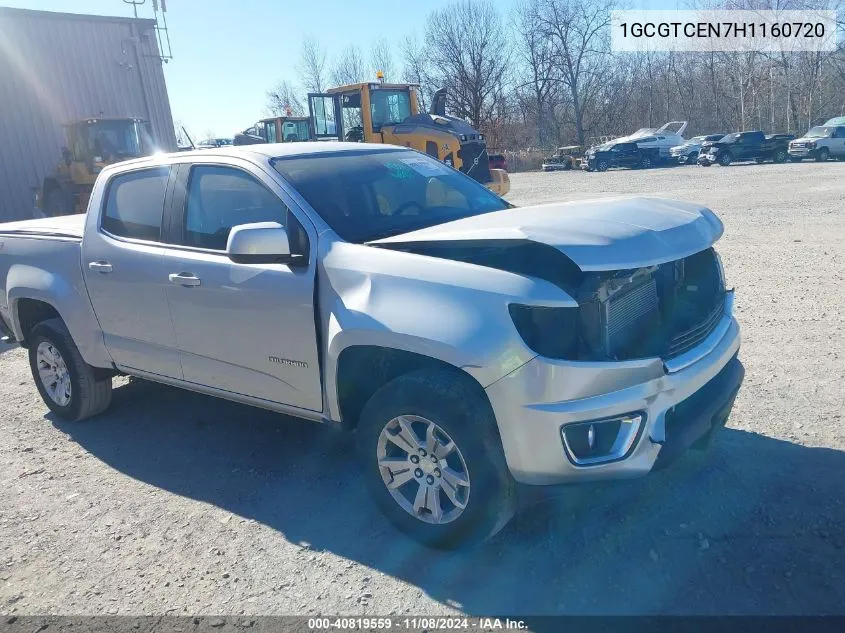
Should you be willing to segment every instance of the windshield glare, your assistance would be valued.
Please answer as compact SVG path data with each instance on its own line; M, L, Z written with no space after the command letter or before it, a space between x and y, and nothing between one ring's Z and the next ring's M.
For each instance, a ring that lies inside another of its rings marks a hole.
M275 168L344 240L359 243L399 234L455 220L509 208L509 204L469 177L426 155L412 150L364 150L277 158L272 162Z

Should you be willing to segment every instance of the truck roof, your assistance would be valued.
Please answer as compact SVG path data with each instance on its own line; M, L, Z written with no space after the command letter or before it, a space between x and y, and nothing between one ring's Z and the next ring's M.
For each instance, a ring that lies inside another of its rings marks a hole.
M381 144L349 142L318 142L309 141L305 142L293 142L231 146L156 154L152 156L139 158L120 162L116 166L129 166L147 163L165 162L169 158L180 159L198 157L207 157L213 155L246 158L260 156L271 158L302 155L327 154L366 150L388 151L409 149L404 147Z

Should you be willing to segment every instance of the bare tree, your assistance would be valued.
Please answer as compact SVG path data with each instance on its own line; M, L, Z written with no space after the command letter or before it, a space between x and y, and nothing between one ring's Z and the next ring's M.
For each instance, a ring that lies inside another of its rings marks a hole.
M409 83L417 84L421 87L418 92L419 104L421 110L426 112L434 82L431 76L430 62L426 55L425 49L420 45L416 35L411 35L405 39L402 46L403 64L403 80Z
M561 79L570 94L576 133L579 143L583 143L585 139L585 117L594 98L601 88L606 77L610 60L609 33L611 11L616 5L614 0L541 0L538 16L538 27L551 41L554 48L555 62L561 74Z
M302 102L298 96L294 87L288 80L282 80L271 90L267 94L268 103L267 108L270 114L277 116L303 116L305 111Z
M322 92L325 86L326 72L326 51L315 37L309 36L303 40L300 56L300 60L297 69L301 83L310 92Z
M426 27L426 51L431 63L432 79L448 89L450 108L457 116L469 119L472 125L482 128L494 120L497 110L498 101L502 98L508 65L508 46L501 18L490 0L462 0L430 14Z
M392 49L389 43L384 39L379 39L372 45L370 57L372 71L371 76L375 77L376 72L381 71L386 81L390 81L394 79L395 72Z
M360 50L354 43L342 51L336 60L331 72L331 81L335 86L339 86L366 81L366 74L365 64Z
M539 18L539 0L525 0L515 8L512 24L516 52L524 72L519 76L527 81L518 85L517 90L526 90L530 95L532 115L535 121L536 131L536 140L540 147L547 147L550 141L549 134L552 123L550 119L553 115L553 100L560 84L560 77L555 62L554 52L550 39L537 29Z

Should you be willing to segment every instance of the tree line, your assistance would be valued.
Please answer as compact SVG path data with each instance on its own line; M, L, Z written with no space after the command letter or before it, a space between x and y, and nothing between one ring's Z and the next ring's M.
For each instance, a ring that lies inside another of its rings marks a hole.
M549 148L565 144L585 144L600 136L626 134L642 127L657 127L670 120L689 120L687 135L761 129L772 132L800 132L833 116L845 114L845 48L840 21L838 50L830 52L769 53L751 50L740 52L612 52L610 44L610 16L618 0L522 0L508 12L501 12L492 0L461 0L431 12L422 29L408 35L395 50L384 40L377 41L366 51L353 43L330 61L323 45L314 37L304 38L297 70L298 87L288 78L268 92L268 109L275 114L307 114L304 92L319 92L330 86L374 80L376 70L382 70L386 79L420 84L420 106L426 110L435 89L447 87L449 113L465 119L487 135L490 146L504 149ZM840 9L839 0L722 0L706 8L766 10L775 8L797 10Z

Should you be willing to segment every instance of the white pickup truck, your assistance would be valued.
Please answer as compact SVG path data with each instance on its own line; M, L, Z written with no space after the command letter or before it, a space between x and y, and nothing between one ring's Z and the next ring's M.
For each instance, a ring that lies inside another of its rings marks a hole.
M459 172L414 150L380 145L292 143L225 148L138 159L105 168L96 181L87 214L0 224L0 323L29 353L32 374L45 404L62 419L81 420L108 409L113 375L128 374L356 431L364 476L380 508L395 525L425 543L446 548L475 543L496 532L515 511L517 484L544 485L639 476L666 465L690 446L703 447L726 420L743 377L739 329L714 244L724 229L712 212L696 205L659 199L616 199L516 208Z
M796 162L806 158L812 158L819 162L824 162L831 158L845 159L845 125L834 126L830 125L812 127L803 137L790 141L788 151L791 160Z

